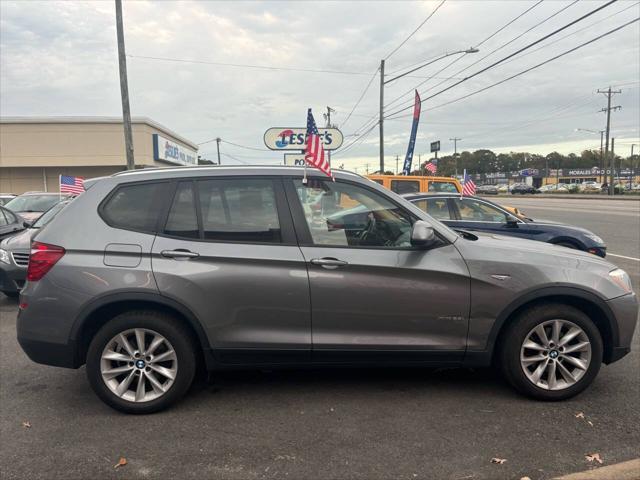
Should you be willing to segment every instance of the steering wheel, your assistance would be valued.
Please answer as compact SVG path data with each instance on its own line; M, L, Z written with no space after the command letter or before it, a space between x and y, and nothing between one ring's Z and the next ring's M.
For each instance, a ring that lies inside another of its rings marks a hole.
M370 235L375 231L377 222L375 216L376 215L372 212L367 213L368 221L366 227L362 231L359 236L359 241L362 242Z

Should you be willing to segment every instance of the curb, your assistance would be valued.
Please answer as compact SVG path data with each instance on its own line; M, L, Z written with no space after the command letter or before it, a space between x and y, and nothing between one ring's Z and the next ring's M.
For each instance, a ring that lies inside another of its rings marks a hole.
M611 465L597 468L586 471L574 473L554 478L554 480L640 480L640 458Z

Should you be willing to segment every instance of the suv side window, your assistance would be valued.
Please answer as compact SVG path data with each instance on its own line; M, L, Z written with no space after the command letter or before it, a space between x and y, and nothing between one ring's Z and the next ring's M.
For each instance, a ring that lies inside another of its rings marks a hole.
M151 233L155 233L159 213L163 204L163 198L167 183L144 183L120 186L101 208L101 216L112 227Z
M272 180L268 179L240 178L233 179L215 179L198 181L197 186L202 218L203 238L207 240L245 242L281 243L282 239L276 204L275 192Z
M5 219L5 216L4 211L0 210L0 226L5 226L10 224L11 222L10 223L6 217Z
M391 190L399 195L412 193L416 193L420 191L420 181L416 180L391 180Z
M314 244L319 245L353 247L371 247L406 248L411 246L410 239L411 228L415 218L383 196L360 186L338 181L334 182L314 179L309 179L307 186L303 185L301 180L295 180L294 184ZM351 206L345 208L345 203Z
M454 182L439 181L428 181L428 192L437 192L454 193L459 192Z
M200 233L196 214L194 190L192 181L179 182L169 213L164 231L167 235L196 239L200 238Z

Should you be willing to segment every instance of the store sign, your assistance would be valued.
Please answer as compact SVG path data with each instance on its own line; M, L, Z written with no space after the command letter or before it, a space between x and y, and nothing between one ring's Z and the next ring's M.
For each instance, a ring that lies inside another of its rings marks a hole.
M290 166L304 166L305 164L305 158L304 154L291 153L287 153L285 154L284 155L284 164Z
M440 151L440 141L430 142L430 152L435 152Z
M296 150L301 151L305 149L306 141L306 128L269 128L264 135L264 142L267 147L272 150ZM333 128L317 129L322 140L324 149L328 151L337 149L343 144L343 136L339 129Z
M528 168L529 169L524 169L519 171L519 175L522 176L526 177L535 176L539 176L540 173L538 169L534 169Z
M169 140L158 134L153 134L153 144L154 160L180 165L191 166L197 165L197 152Z

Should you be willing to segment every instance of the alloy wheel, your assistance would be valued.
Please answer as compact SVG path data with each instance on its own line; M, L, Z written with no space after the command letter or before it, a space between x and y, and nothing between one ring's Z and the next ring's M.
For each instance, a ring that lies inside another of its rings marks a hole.
M124 331L113 337L106 345L101 355L100 362L100 368L102 379L110 391L118 397L131 402L147 402L163 396L172 386L178 373L178 361L176 353L170 342L164 337L158 333L148 329L137 328Z
M576 384L586 373L591 362L592 350L590 341L584 330L574 323L567 320L553 319L541 323L532 329L525 338L521 348L520 357L521 366L529 381L540 388L548 390L563 390Z

